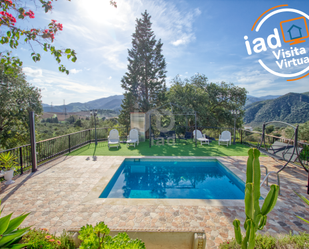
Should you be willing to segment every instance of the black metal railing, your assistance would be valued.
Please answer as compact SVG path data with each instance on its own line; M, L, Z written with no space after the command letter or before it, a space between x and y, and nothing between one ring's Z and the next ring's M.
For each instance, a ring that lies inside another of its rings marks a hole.
M38 165L41 165L59 156L72 151L80 147L90 143L95 142L95 129L89 129L69 134L48 139L42 141L36 142L37 160ZM3 153L9 152L15 156L19 167L16 168L15 175L22 174L27 170L31 169L32 165L31 145L27 144L22 146L13 148L6 150L0 151L0 154ZM114 127L106 127L102 128L96 128L97 137L97 141L107 141L109 132ZM123 127L116 127L120 134L120 139L125 142L128 134L127 128Z
M249 146L253 147L257 147L261 140L262 133L261 132L246 130L241 129L240 131L241 135L241 143L246 144ZM268 149L270 146L272 144L276 141L278 141L292 145L294 144L294 140L272 135L265 134L265 145L263 144L260 146L263 148ZM299 141L297 145L297 146L302 148L302 152L300 154L300 160L301 158L303 164L309 165L309 144L304 142Z
M77 132L40 141L36 143L37 159L38 165L41 165L59 156L70 152L87 144L95 142L95 129L89 129ZM17 157L17 162L20 167L17 167L15 174L22 174L26 171L31 169L32 165L31 145L27 144L22 146L2 151L0 153L10 152ZM260 132L241 129L236 129L235 138L236 143L241 143L253 147L257 147L260 141L262 133ZM96 129L97 141L107 141L109 133L111 129L117 129L119 132L121 142L125 142L128 134L128 131L126 127L105 127ZM217 140L222 132L226 130L231 131L232 139L233 142L234 128L228 127L216 127L198 126L197 128L209 137L215 138ZM300 157L303 163L309 165L309 144L304 142L298 142L298 146L303 148ZM292 140L276 136L265 134L266 147L278 140L283 142L293 144ZM181 135L188 131L192 131L196 128L193 126L176 126L175 130L177 135Z

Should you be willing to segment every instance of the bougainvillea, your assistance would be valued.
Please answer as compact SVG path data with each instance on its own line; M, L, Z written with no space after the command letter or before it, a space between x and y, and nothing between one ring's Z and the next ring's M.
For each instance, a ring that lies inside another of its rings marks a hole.
M0 28L2 32L2 36L0 38L1 45L8 44L11 49L16 49L21 41L27 44L29 44L32 50L31 56L35 62L40 61L41 55L33 50L32 43L35 42L41 45L44 51L51 53L59 64L59 71L69 74L69 72L61 62L61 57L65 56L74 63L77 59L75 51L69 48L65 49L57 49L51 44L55 41L55 36L58 32L63 30L63 25L55 20L51 20L45 29L38 28L34 28L27 30L21 27L22 21L27 18L32 19L36 18L33 10L20 7L23 4L18 0L0 0ZM22 66L22 61L16 57L11 57L11 52L7 51L1 51L0 56L1 62L4 66L5 72L9 74L13 72L12 67ZM52 2L55 0L48 1L38 0L42 5L42 7L46 13L53 9ZM116 8L117 6L115 1L111 0L110 4Z

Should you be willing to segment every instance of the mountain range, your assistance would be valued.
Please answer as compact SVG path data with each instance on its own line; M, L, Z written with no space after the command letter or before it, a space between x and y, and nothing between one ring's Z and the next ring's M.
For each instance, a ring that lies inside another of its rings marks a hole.
M247 95L247 100L245 106L249 105L255 102L267 100L271 99L275 99L281 96L282 95L269 95L260 97L250 96L252 95Z
M79 112L83 110L101 109L110 110L120 110L121 108L122 101L123 97L123 95L113 95L115 96L111 96L103 98L102 98L84 103L77 102L75 103L71 103L67 105L53 106L46 104L42 103L44 112L64 112L64 108L66 108L66 112Z
M120 110L123 98L124 98L123 95L113 95L115 96L111 96L91 101L84 103L77 102L75 103L71 103L65 106L66 110L66 112L78 112L84 110L100 109L113 110ZM279 95L271 95L259 97L255 97L250 95L247 96L248 99L246 103L246 105L252 104L252 103L265 100L272 99L273 99L281 96ZM51 105L43 103L42 105L43 105L44 112L64 112L64 105L51 106Z
M245 106L245 112L244 123L253 126L261 125L264 122L273 121L273 120L291 123L303 123L309 120L309 91L304 93L290 93L283 95L270 95L259 97L248 95L248 99ZM65 106L67 112L79 112L85 110L98 109L113 110L117 111L121 109L121 104L123 99L123 95L115 95L104 98L102 98L84 103L76 102L78 103L71 103ZM64 106L52 106L47 104L43 104L44 112L64 112Z
M256 102L249 104L245 106L245 113L244 122L253 126L260 125L261 123L275 120L290 123L303 123L309 120L309 91L304 93L290 93L286 94L274 99L270 99Z

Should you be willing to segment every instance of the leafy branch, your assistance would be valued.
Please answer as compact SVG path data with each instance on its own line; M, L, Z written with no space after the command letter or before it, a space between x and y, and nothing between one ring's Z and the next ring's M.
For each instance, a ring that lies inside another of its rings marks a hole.
M58 49L50 44L54 42L55 36L58 32L63 30L63 25L55 20L51 20L47 29L34 28L27 30L15 26L26 18L35 19L35 14L32 10L17 6L17 0L0 0L0 22L0 27L6 29L6 32L0 38L0 43L3 45L9 45L11 49L17 49L21 41L27 44L29 44L32 50L31 57L35 62L40 61L41 55L33 50L31 42L35 42L42 46L44 51L50 53L60 65L59 67L59 71L69 74L69 72L63 64L60 64L62 55L73 62L77 61L76 52L72 49L68 48L64 49ZM22 66L22 61L15 57L10 57L10 52L6 53L2 51L0 54L0 60L4 65L5 73L12 74L11 66L12 67ZM47 1L39 0L45 13L51 11L53 7L52 4L53 0ZM111 0L110 4L116 8L117 6L115 1ZM16 13L17 17L15 18L12 13Z

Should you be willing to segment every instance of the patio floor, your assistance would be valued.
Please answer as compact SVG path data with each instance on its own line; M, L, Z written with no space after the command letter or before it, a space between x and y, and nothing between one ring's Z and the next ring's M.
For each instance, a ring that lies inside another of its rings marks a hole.
M221 242L234 237L232 221L237 218L243 223L245 219L244 206L230 202L225 202L206 200L191 200L171 201L134 199L121 201L122 200L92 199L91 195L97 185L111 170L115 170L126 157L118 156L98 156L94 162L91 157L87 160L87 156L64 156L39 168L36 173L20 176L13 185L7 186L1 184L0 197L4 206L3 215L14 212L13 217L26 212L31 212L24 222L25 226L31 225L41 228L48 228L52 232L61 233L65 229L80 227L88 223L94 224L103 220L111 229L204 229L207 239L207 248L216 248ZM280 175L281 183L281 195L274 210L270 213L264 231L274 235L309 231L309 225L298 219L295 214L309 220L309 208L293 193L293 189L306 197L306 185L307 173L302 169L291 166ZM243 156L217 158L244 180L245 174L247 157ZM276 170L280 167L279 163L268 157L260 158L261 164L267 166L270 170ZM270 183L275 181L271 178Z

